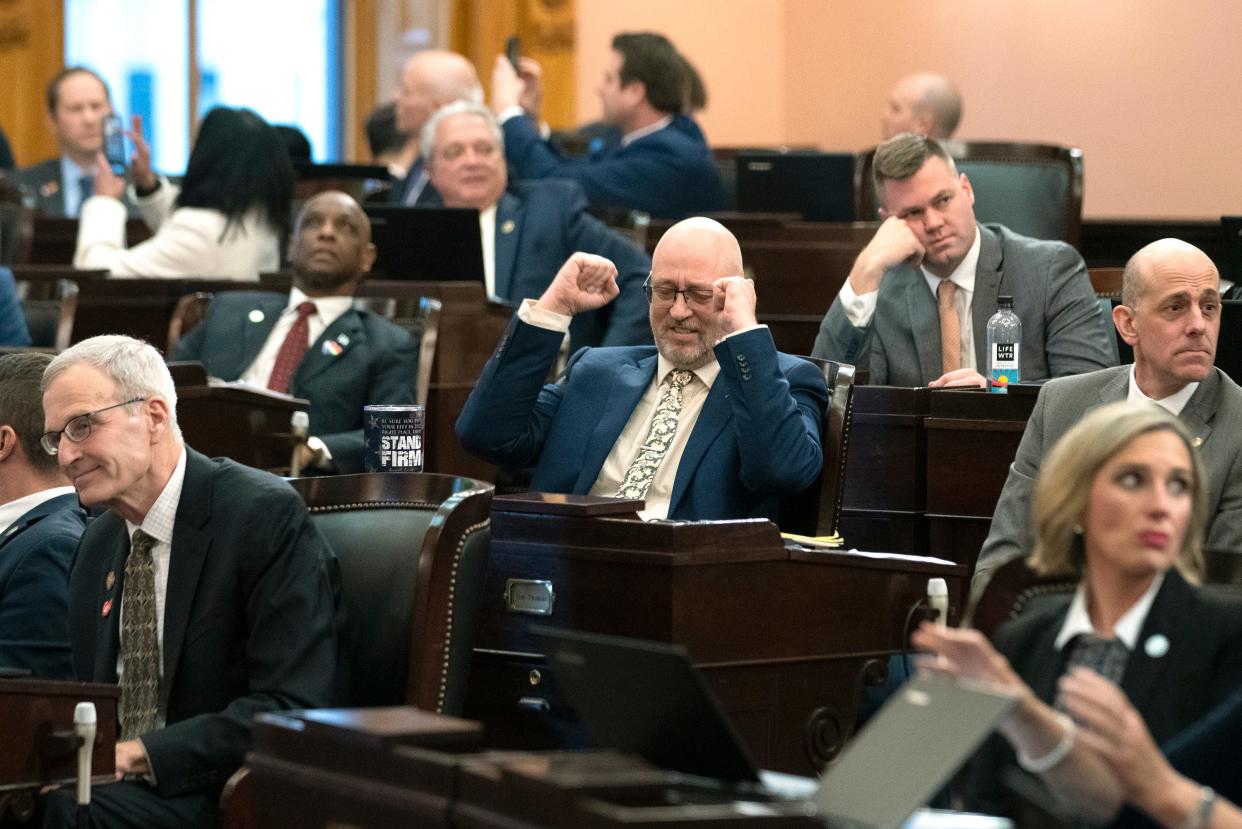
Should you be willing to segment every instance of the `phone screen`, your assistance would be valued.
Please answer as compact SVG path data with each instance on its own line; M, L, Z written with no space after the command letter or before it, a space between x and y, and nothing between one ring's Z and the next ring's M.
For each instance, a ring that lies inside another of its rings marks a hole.
M125 139L121 119L115 115L110 115L104 121L104 150L105 156L113 173L120 175L125 174L126 166Z
M521 55L520 38L516 36L512 36L506 39L505 50L505 54L515 71L519 71L519 60Z

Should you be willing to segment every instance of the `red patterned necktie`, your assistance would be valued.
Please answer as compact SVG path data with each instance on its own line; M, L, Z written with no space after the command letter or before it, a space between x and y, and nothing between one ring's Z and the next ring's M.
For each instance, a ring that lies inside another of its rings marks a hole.
M314 302L305 301L297 306L298 317L290 329L278 352L268 385L270 390L288 394L291 381L308 347L309 333L309 316L317 312Z

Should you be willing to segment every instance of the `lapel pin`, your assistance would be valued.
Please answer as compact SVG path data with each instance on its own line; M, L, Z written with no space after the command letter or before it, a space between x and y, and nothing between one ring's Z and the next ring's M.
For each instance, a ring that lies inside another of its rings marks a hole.
M48 198L56 194L60 189L59 182L53 180L44 183L40 189L41 194L43 198Z
M326 340L322 346L322 352L326 355L335 357L340 355L344 350L341 344L334 340Z
M109 571L106 576L105 583L106 589L111 590L115 586L116 578L115 571Z
M1162 634L1154 634L1147 639L1144 645L1144 649L1147 655L1152 658L1158 658L1162 657L1168 653L1170 646L1169 640Z
M113 605L113 599L107 599L104 603L102 607L102 617L107 617L110 615Z
M1191 442L1192 446L1196 448L1200 447L1203 443L1203 438L1200 436L1194 436Z
M251 323L261 323L265 318L265 314L260 309L254 309L249 312L248 318Z
M501 223L501 234L511 234L515 229L516 225L514 220L508 219Z
M350 339L347 334L341 333L337 338L337 342L343 347L349 345Z

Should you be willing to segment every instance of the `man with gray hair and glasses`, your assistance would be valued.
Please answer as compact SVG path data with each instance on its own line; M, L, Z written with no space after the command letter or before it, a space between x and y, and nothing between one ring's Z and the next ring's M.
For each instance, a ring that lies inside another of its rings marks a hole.
M175 387L160 354L146 343L122 336L100 336L83 341L55 357L43 373L44 449L55 456L85 506L108 508L83 534L70 576L68 630L76 678L121 685L115 783L95 788L90 814L92 826L216 826L219 790L241 763L250 743L250 721L256 713L282 709L323 707L335 703L338 624L335 608L336 561L297 494L278 478L227 460L207 458L184 445L177 423ZM56 791L49 796L46 826L75 826L75 804L70 792Z

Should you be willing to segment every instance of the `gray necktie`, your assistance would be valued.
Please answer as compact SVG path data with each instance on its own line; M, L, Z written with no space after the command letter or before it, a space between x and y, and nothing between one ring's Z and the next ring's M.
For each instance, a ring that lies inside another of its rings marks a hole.
M654 477L676 434L678 419L683 407L683 391L694 375L688 370L674 370L669 373L661 384L660 397L656 407L648 434L622 479L617 493L618 497L634 499L644 498Z
M140 529L135 531L126 563L122 600L121 643L123 666L120 689L119 717L121 721L121 740L135 739L153 730L156 722L159 678L159 650L154 568L152 554L155 539Z
M80 200L83 202L93 195L93 190L94 176L82 176L79 180L79 190Z

